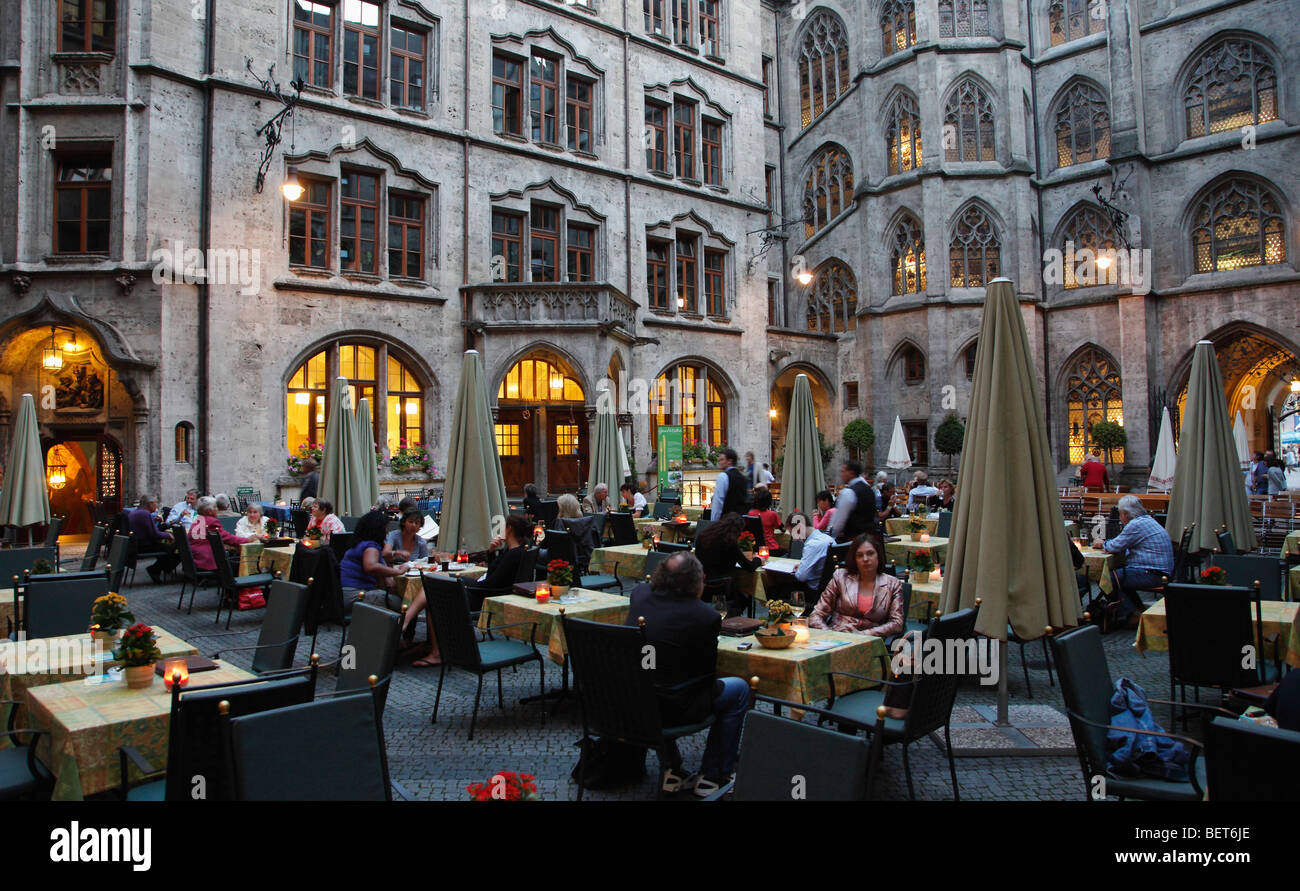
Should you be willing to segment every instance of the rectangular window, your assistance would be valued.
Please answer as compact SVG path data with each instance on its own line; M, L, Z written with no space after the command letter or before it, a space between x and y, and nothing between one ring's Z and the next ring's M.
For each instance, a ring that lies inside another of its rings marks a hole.
M704 288L708 315L720 318L726 318L725 291L725 251L707 250L704 253Z
M772 90L773 60L767 57L763 57L761 65L761 70L763 89L763 112L765 117L772 118L771 88Z
M494 424L494 431L498 452L501 457L520 457L520 424Z
M699 0L699 31L701 51L707 56L716 57L720 56L719 29L719 0Z
M314 86L328 89L332 87L332 50L333 6L309 0L295 0L294 11L294 77Z
M554 428L554 451L555 457L559 458L577 456L579 448L579 427L575 424L556 424Z
M644 26L647 33L663 35L664 31L664 4L667 0L643 0Z
M585 152L592 152L593 85L590 81L570 75L566 81L566 113L567 145L570 150Z
M320 269L328 268L328 246L330 238L330 212L331 186L329 182L303 178L302 183L305 190L303 196L290 206L289 244L291 265Z
M422 111L425 107L426 32L409 28L395 23L390 28L390 102L394 107L405 108Z
M777 168L773 166L767 166L765 170L765 178L766 204L768 211L768 222L771 223L776 212L777 178Z
M859 407L858 382L854 381L844 382L844 400L846 409L856 409Z
M568 280L574 282L589 282L594 280L595 239L595 231L593 227L571 223L567 228L567 256Z
M655 309L669 310L668 301L669 243L662 241L649 241L647 245L647 282L649 306Z
M94 52L113 53L115 49L115 0L59 0L60 17L59 52Z
M493 83L492 104L494 133L522 136L522 79L523 69L520 61L496 53L493 59Z
M929 464L928 443L928 424L924 421L910 421L902 423L906 441L914 466L924 466Z
M677 309L682 312L693 313L699 312L697 301L697 264L696 241L694 236L679 235L676 240Z
M379 101L379 77L378 73L380 33L379 29L380 7L366 0L344 0L343 69L344 94Z
M702 124L702 156L704 180L706 184L718 186L722 185L722 126L720 122L703 119Z
M696 177L694 160L695 156L694 146L695 140L695 109L693 103L679 101L674 104L674 145L676 165L676 176L692 180Z
M691 26L691 4L694 0L669 0L670 4L673 30L673 40L680 45L693 45Z
M667 107L647 101L645 111L646 139L646 161L648 169L660 172L667 172L666 158L667 120Z
M557 60L547 56L534 54L531 59L530 76L532 135L533 141L553 145L558 144L558 88L559 66Z
M378 273L377 262L376 237L379 211L378 202L379 179L376 175L361 173L344 169L341 174L340 187L340 236L339 245L341 270L374 274Z
M522 233L522 217L517 214L500 211L492 211L492 279L496 281L519 282L521 278Z
M389 196L388 231L388 272L391 277L424 279L424 199L390 191Z
M55 190L54 252L74 254L108 254L110 245L111 189L111 156L107 153L58 156Z
M560 212L558 208L534 204L531 209L530 220L530 260L532 281L558 281L559 227Z
M767 296L768 325L774 327L779 325L778 321L779 317L778 310L780 298L779 282L773 279L768 281Z

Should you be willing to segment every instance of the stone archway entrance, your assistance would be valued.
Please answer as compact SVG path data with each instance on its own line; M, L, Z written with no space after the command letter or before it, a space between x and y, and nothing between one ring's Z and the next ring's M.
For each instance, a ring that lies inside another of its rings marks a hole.
M577 374L557 355L535 350L513 364L500 381L497 394L496 438L507 494L520 495L528 482L535 482L540 490L554 495L577 492L585 482L588 469L589 429L586 407L586 396Z
M805 366L794 365L783 370L774 383L770 393L769 412L771 432L771 454L774 460L784 452L789 411L795 380L798 374L802 373L807 375L811 389L818 428L825 433L832 419L831 396L822 382L820 374Z

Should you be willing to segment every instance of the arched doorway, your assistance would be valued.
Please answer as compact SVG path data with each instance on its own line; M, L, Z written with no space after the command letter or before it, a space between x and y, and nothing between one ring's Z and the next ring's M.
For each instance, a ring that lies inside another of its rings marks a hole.
M122 507L122 466L121 449L114 438L98 433L66 429L55 431L56 441L50 442L44 452L51 515L65 517L64 534L84 534L91 530L91 514L87 504L101 501L107 515L116 514ZM60 467L57 477L50 471Z
M529 353L509 368L500 381L497 394L498 413L494 427L507 493L519 495L527 483L536 482L541 490L555 494L576 493L585 481L588 468L589 428L586 411L586 395L578 375L567 361L555 353L541 350Z
M795 380L799 373L807 374L811 390L818 429L824 432L832 417L831 397L820 374L809 367L794 365L783 370L776 380L770 392L769 411L771 434L771 455L774 460L784 451L789 412Z

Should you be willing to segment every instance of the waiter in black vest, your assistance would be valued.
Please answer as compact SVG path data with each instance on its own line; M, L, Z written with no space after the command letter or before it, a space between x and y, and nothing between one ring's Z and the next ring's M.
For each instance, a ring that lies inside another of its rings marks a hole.
M743 515L747 512L748 488L748 481L745 474L736 466L739 460L737 452L731 448L725 448L719 458L719 466L723 469L716 480L711 505L711 519L715 521L721 518L724 514L733 512Z
M880 530L876 508L875 493L870 484L862 475L862 466L858 461L850 460L841 465L841 478L843 486L839 493L832 522L832 534L837 542L851 541L864 532L869 532L879 535Z

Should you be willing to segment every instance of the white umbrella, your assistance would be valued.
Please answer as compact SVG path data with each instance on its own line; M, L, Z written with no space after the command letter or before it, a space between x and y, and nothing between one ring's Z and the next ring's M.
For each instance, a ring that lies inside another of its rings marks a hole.
M621 431L617 433L617 439L620 462L623 478L625 479L632 475L632 473Z
M1170 414L1167 406L1162 409L1162 415L1157 442L1157 447L1149 478L1148 488L1159 488L1167 492L1172 485L1174 480L1177 459L1174 439L1172 435Z
M1240 467L1243 472L1250 469L1251 459L1243 420L1240 411L1236 414L1233 426L1233 436Z
M887 460L887 466L895 471L906 469L913 463L907 447L905 434L902 426L900 417L896 415Z

